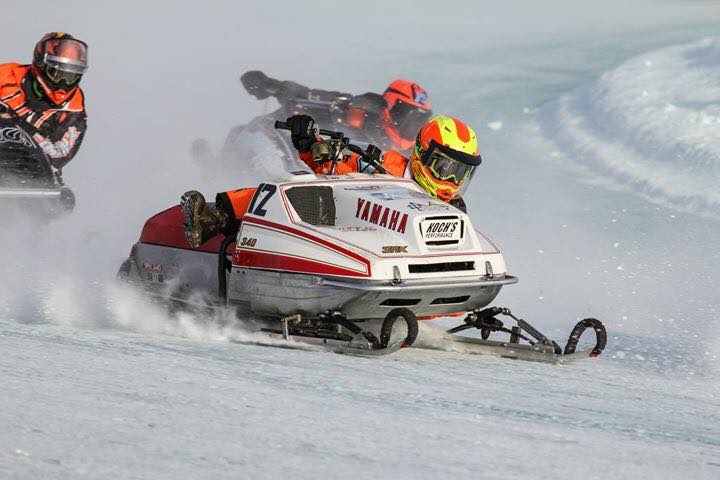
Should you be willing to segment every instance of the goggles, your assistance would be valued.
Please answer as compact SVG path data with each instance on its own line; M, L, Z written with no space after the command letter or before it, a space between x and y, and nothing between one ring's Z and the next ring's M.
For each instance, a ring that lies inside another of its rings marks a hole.
M420 155L422 162L430 171L434 177L438 180L451 183L460 186L472 176L476 167L481 164L481 159L480 155L473 155L458 151L437 143L432 139L429 148Z
M45 73L48 78L54 85L58 85L65 84L68 86L72 86L79 82L82 76L82 74L67 72L62 71L52 66L46 65L45 69Z

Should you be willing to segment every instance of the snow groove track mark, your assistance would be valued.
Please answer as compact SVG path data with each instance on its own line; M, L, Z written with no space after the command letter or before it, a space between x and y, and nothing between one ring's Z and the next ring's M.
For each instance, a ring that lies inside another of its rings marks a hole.
M636 57L603 75L592 85L580 88L547 105L539 111L538 119L543 135L552 140L561 151L577 162L648 198L677 208L720 218L720 94L720 37L667 48Z

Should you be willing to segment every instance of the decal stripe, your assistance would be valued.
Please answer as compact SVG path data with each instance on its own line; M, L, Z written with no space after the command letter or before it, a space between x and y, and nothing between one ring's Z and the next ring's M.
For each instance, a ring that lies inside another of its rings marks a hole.
M358 273L357 271L341 268L339 270L346 270L351 273L345 275L360 276L371 276L371 264L366 258L342 247L333 244L323 239L297 229L256 217L244 216L243 223L269 228L280 231L284 233L302 238L304 240L312 242L334 251L359 262L366 265L367 273ZM329 266L321 262L307 260L313 264ZM278 254L276 255L285 258L287 256ZM332 268L339 268L331 265Z
M361 262L370 264L367 259L351 251L320 238L305 232L285 225L254 217L245 217L242 222L265 226L279 230L305 238L350 257Z
M286 271L298 273L361 277L367 277L368 275L344 268L312 260L273 253L249 250L238 250L233 257L233 266L246 268L263 269L278 271Z
M254 248L241 247L237 249L237 252L243 251L256 252L275 255L278 255L291 258L303 260L307 260L325 265L329 265L330 266L348 270L364 275L368 272L363 263L363 268L358 269L333 263L329 262L321 262L314 258L307 257L274 251Z

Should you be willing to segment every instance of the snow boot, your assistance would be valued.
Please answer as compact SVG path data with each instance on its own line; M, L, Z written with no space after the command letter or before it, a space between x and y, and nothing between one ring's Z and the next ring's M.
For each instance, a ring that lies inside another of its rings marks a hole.
M227 223L227 217L224 213L213 207L208 206L203 195L197 191L189 191L182 194L180 205L185 218L184 227L186 240L191 247L197 248L211 238L216 235L224 228Z

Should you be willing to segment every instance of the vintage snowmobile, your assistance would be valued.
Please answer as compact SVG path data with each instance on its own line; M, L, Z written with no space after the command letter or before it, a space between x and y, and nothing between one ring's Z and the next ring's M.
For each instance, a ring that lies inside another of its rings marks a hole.
M394 147L380 126L380 117L376 112L381 108L377 103L385 104L385 100L379 95L365 94L357 97L345 92L310 89L290 81L280 81L270 78L259 72L247 72L240 79L248 93L267 102L271 97L277 104L277 109L253 118L249 123L232 127L219 151L216 155L206 139L196 139L192 146L192 157L197 164L212 170L226 170L241 167L245 177L264 179L271 178L276 171L294 171L304 168L298 157L289 137L274 128L275 121L282 121L295 114L305 114L314 118L319 125L340 128L353 139L355 144L363 146L373 144L384 150ZM374 128L355 128L347 123L347 112L355 107L362 104L366 119L363 123L372 124Z
M55 214L72 211L75 204L75 197L71 189L64 185L58 171L53 168L49 159L30 136L12 120L0 117L0 208L15 206L26 208L34 213L43 214Z
M575 326L564 350L522 319L514 317L507 308L488 307L504 286L516 283L518 279L508 274L504 258L494 244L474 228L467 214L426 194L413 180L382 175L317 176L308 172L296 172L283 181L260 183L236 237L217 236L198 249L191 249L184 238L182 209L176 205L148 219L118 276L176 304L214 306L235 310L240 318L248 315L265 320L261 331L285 340L316 344L338 352L366 355L383 355L413 344L418 333L418 321L465 311L462 323L444 333L445 340L462 343L463 351L536 361L558 362L599 355L606 343L605 327L596 319L585 319ZM341 132L320 131L334 148L334 162L346 148L364 156L382 173L375 149L364 150L351 144ZM587 327L596 331L596 346L576 351L579 337ZM393 326L404 324L403 338L393 342ZM458 331L480 329L481 338L459 336ZM506 315L517 323L508 329L497 316ZM487 338L494 332L509 334L509 339L501 341ZM379 331L371 332L371 326L379 326Z

